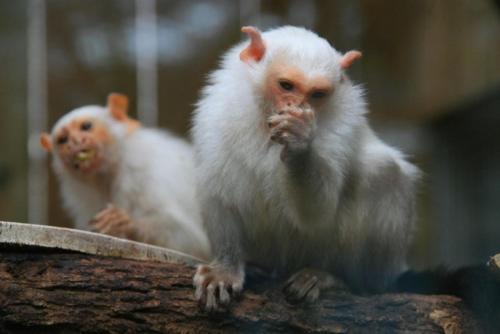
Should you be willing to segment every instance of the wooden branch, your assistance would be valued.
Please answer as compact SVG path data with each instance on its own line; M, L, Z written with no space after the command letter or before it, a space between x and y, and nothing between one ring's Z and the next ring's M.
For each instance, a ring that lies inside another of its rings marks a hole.
M423 333L470 333L477 330L477 323L459 299L451 296L427 296L403 294L388 294L366 297L352 295L344 293L331 293L314 305L295 305L287 302L278 286L271 287L255 284L227 311L214 314L208 314L200 310L193 298L192 276L195 266L179 263L135 260L131 259L79 253L63 249L43 248L2 242L2 233L0 236L0 333L58 333L62 332L95 333L166 333L263 332L380 333L418 332Z
M185 263L191 265L195 265L203 261L194 257L177 251L133 241L118 238L102 234L67 228L39 225L0 221L0 245L26 247L33 246L54 249L73 251L89 254L141 260L149 260L163 262Z

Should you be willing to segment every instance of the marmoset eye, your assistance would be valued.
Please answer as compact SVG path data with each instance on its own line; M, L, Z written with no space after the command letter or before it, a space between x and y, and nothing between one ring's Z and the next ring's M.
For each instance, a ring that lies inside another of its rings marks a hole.
M58 136L57 143L60 145L64 144L68 141L68 137L67 135L63 135L59 137Z
M283 81L279 81L279 83L281 87L282 88L287 91L292 91L294 89L294 85L291 83L287 81L281 80Z
M80 129L83 131L87 131L91 130L92 126L92 123L88 121L81 123Z
M312 97L310 98L319 99L324 98L327 94L327 92L320 90L312 92L310 96Z

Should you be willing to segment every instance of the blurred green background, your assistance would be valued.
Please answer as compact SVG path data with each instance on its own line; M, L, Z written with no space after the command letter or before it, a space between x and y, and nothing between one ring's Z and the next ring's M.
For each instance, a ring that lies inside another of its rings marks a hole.
M314 30L327 39L340 51L360 49L364 56L350 71L353 80L366 86L371 122L382 138L403 150L425 173L419 192L419 224L411 258L412 265L420 267L443 262L453 265L482 262L500 249L500 3L492 0L409 0L405 1L335 0L328 1L272 0L164 1L142 0L32 0L18 1L0 0L0 220L71 226L71 222L61 208L57 184L46 157L37 144L38 132L49 129L60 116L76 107L88 104L104 104L108 92L121 92L130 96L133 116L141 109L140 117L146 124L162 126L186 137L191 111L208 72L216 67L220 54L243 37L238 30L243 25L255 25L262 29L288 24L304 26Z

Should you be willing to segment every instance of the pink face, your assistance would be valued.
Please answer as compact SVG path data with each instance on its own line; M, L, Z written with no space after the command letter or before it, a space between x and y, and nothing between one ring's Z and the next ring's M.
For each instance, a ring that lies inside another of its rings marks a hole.
M105 156L104 148L112 142L112 137L107 128L101 121L90 118L78 118L73 120L67 125L58 130L53 137L54 149L66 167L73 172L85 175L89 175L94 173L101 168L104 162Z
M266 81L264 87L265 95L272 104L272 111L277 112L284 109L293 108L311 108L316 111L321 107L333 92L334 88L331 82L327 77L319 75L313 76L307 76L298 68L291 65L285 65L287 61L281 61L270 65L266 74ZM266 44L259 30L254 27L249 26L242 27L241 31L247 34L250 38L250 42L248 46L239 53L240 60L247 64L258 63L265 56L266 50ZM346 53L340 57L339 62L340 68L344 70L348 69L356 59L361 58L361 52L353 50Z
M74 116L69 123L59 129L52 135L43 132L40 136L40 144L44 150L57 154L68 170L79 176L90 176L94 174L98 171L110 171L103 168L109 168L109 147L115 140L110 132L106 123L97 117ZM128 98L124 95L117 93L111 93L108 97L106 109L103 109L102 113L109 113L113 121L123 125L127 135L134 133L140 126L139 122L128 117L127 113L128 105Z
M297 107L301 108L306 107L310 107L316 110L321 107L333 92L333 87L331 83L326 77L318 75L311 77L306 77L302 71L295 67L276 64L277 65L271 65L266 76L265 90L267 97L271 102L275 111L277 111L292 107L293 108Z

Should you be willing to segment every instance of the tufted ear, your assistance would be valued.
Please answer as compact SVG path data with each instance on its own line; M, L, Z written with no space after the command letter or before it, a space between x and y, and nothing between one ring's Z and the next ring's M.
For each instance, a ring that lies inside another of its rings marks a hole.
M52 150L52 142L50 134L49 134L45 132L40 135L40 144L43 149L47 152L51 152Z
M128 114L127 116L128 108L128 99L125 95L117 93L112 93L108 95L107 102L107 106L113 118L119 121L124 121L128 120Z
M249 36L250 40L250 44L240 53L240 60L246 63L255 62L259 62L264 55L265 51L265 45L260 32L257 28L249 26L241 27L241 31Z
M346 69L350 67L354 61L362 57L362 53L358 51L354 50L350 51L348 51L348 52L344 54L340 61L340 64L342 69Z

